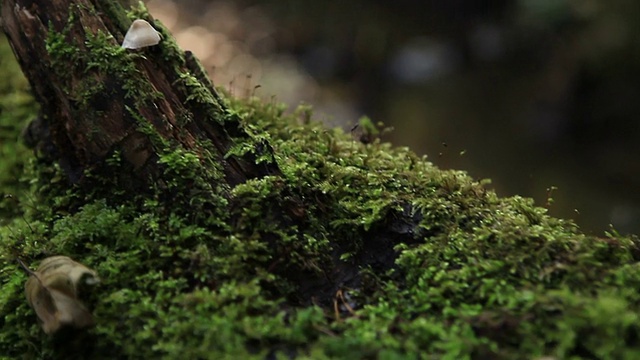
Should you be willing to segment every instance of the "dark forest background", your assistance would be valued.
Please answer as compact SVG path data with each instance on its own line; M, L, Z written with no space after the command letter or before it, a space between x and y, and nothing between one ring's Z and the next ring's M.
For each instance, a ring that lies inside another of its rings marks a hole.
M634 0L440 0L422 1L340 0L318 1L280 0L256 1L146 0L152 14L170 28L183 48L191 50L202 59L217 85L225 87L236 96L255 96L295 105L301 102L313 104L318 119L350 130L361 115L394 128L384 139L426 155L441 168L462 169L479 179L492 178L492 187L502 196L520 195L534 198L540 206L548 206L552 215L575 220L585 231L600 235L611 224L620 232L640 233L640 2Z

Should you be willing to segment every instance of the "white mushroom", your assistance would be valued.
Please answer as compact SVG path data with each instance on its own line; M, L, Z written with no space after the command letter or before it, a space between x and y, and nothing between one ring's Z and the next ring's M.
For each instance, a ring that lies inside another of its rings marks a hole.
M130 49L137 49L155 45L159 43L161 38L158 31L156 31L147 21L140 19L136 19L132 24L125 35L122 45L123 48Z

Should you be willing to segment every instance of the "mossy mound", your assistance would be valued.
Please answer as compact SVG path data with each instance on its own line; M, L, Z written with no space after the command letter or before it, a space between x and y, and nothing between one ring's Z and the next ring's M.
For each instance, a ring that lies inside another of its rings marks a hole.
M546 356L558 358L640 358L639 292L640 282L638 238L621 236L613 231L605 237L584 236L572 222L553 218L527 198L500 198L463 172L441 170L405 148L397 148L374 139L366 145L338 129L328 129L310 120L309 110L303 107L289 116L282 106L255 100L228 100L232 112L241 118L254 143L238 144L229 155L251 152L266 142L272 147L283 176L265 176L229 189L218 166L202 155L168 145L159 156L164 172L156 186L132 195L120 176L120 153L84 174L82 185L69 185L58 166L39 159L16 143L20 129L36 110L32 100L19 101L18 111L5 112L6 99L25 96L25 84L2 88L0 185L7 196L1 201L0 354L7 358L142 358L237 358L357 358L528 359ZM27 276L14 260L18 257L35 267L39 260L50 255L66 255L96 270L103 282L82 296L93 310L97 326L89 329L66 329L52 336L44 335L22 292ZM2 62L8 62L7 45L3 42ZM363 119L364 131L375 132Z

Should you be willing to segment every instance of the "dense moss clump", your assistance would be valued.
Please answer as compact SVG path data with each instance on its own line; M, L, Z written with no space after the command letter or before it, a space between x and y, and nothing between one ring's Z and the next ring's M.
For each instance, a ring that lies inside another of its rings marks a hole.
M7 219L19 215L20 211L16 208L16 204L11 197L6 196L25 188L20 183L25 163L30 152L19 139L22 131L28 121L35 117L37 110L36 103L28 91L28 83L21 73L20 68L14 58L10 47L4 37L0 37L0 67L3 75L0 84L0 207L0 225Z
M327 129L312 120L308 107L286 115L284 106L255 100L227 100L232 115L241 119L253 141L236 144L228 156L254 152L258 162L267 160L256 149L268 142L282 174L255 178L230 189L219 168L205 155L168 144L158 152L163 177L153 187L132 195L118 175L122 170L120 153L113 153L105 163L86 171L80 184L70 185L57 165L37 158L18 143L20 129L35 112L34 102L26 96L24 79L2 86L0 122L0 191L4 191L0 209L0 267L0 355L9 358L193 358L359 358L528 359L546 356L557 358L640 358L638 238L624 237L612 231L604 237L586 236L570 221L553 218L527 198L500 198L463 172L442 170L405 148L397 148L375 139L376 128L364 118L365 144L339 129ZM18 257L35 268L39 261L50 255L66 255L97 271L103 282L81 296L93 310L96 326L85 330L66 329L50 337L43 333L22 292L27 276L16 261ZM2 63L8 62L6 42L2 42Z

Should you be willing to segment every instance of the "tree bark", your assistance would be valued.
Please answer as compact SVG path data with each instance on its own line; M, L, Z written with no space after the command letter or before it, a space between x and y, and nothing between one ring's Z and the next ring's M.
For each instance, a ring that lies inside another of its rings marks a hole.
M163 144L177 144L191 151L213 153L213 160L222 164L227 182L232 186L250 178L280 172L274 161L255 163L256 156L269 157L271 150L267 143L242 157L226 156L231 147L249 139L237 117L230 113L196 59L190 52L182 53L171 39L170 34L145 11L140 10L142 16L161 32L163 39L160 45L136 50L121 49L120 45L131 22L125 15L124 9L116 0L4 0L2 4L3 28L38 101L41 105L41 117L31 124L29 133L45 154L58 160L72 182L81 182L84 171L103 162L111 154L118 151L133 170L133 181L144 187L160 174L157 160ZM203 139L213 146L207 149L202 148Z

